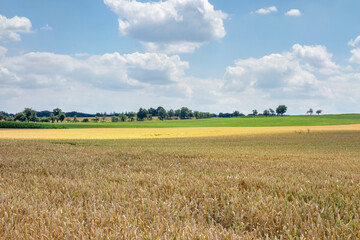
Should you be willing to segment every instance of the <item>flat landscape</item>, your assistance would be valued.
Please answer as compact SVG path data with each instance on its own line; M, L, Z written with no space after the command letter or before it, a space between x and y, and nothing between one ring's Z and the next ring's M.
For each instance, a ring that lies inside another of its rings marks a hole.
M262 127L265 123L257 127L218 127L163 128L59 129L0 129L0 235L2 239L56 239L71 238L120 239L323 239L360 239L360 125L343 125L349 123L345 121L342 125L324 126L294 126ZM234 123L237 119L224 119L223 122ZM265 121L266 119L245 119L249 121ZM162 124L173 124L173 121L158 122Z
M305 115L283 116L261 117L263 116L252 117L252 116L232 118L189 119L185 120L170 120L160 121L156 120L152 121L114 122L99 122L95 123L93 122L85 123L81 122L75 123L71 122L53 123L31 123L9 122L0 122L0 128L10 127L11 128L53 128L89 128L169 128L192 127L268 127L291 126L314 126L335 125L356 124L360 124L360 114L336 114L332 115Z

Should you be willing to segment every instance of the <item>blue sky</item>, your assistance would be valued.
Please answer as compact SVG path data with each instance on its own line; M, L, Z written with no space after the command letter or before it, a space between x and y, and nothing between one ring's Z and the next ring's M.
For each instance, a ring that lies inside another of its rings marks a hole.
M260 1L180 0L154 1L100 0L38 0L34 1L18 0L1 0L0 8L0 110L16 112L28 106L38 110L60 107L66 111L104 112L135 111L140 107L163 106L169 109L184 106L203 111L217 112L238 110L247 113L255 108L259 111L282 104L288 105L290 114L303 114L309 108L321 108L324 113L359 112L360 90L360 39L355 41L360 34L360 2L355 0L343 1Z

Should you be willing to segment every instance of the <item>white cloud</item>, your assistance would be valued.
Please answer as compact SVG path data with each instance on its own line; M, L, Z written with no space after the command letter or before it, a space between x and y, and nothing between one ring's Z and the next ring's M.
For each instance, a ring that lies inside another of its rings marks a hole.
M7 48L0 46L0 61L2 57L3 58L6 54L8 50Z
M331 60L332 54L327 52L327 50L325 46L318 45L314 46L303 46L296 44L292 47L292 51L291 55L302 63L304 68L310 71L317 71L323 74L333 74L338 72L339 66Z
M136 88L143 88L152 85L168 85L180 82L185 71L188 67L188 63L183 61L176 55L170 57L164 54L150 53L143 54L139 53L128 54L122 55L116 52L109 54L91 56L83 60L66 55L62 55L45 52L33 52L22 55L13 57L4 57L0 60L1 72L0 83L1 87L36 88L47 88L71 85L76 82L89 84L96 88L120 90Z
M272 12L277 12L277 8L274 6L270 6L272 7L257 9L259 10L255 11L255 13L260 14L268 14Z
M209 3L208 0L172 0L156 2L144 2L121 0L104 0L104 3L112 9L119 17L119 27L120 33L124 36L128 36L137 39L143 44L146 49L155 51L168 53L183 52L192 52L203 44L212 40L218 40L224 37L226 33L223 24L223 20L228 16L220 10L214 10L214 6Z
M357 36L355 40L353 40L351 39L348 43L350 46L355 47L359 42L360 44L360 35L358 36Z
M235 66L228 67L225 74L225 81L223 87L224 90L229 91L244 92L250 89L255 89L260 90L273 98L280 96L288 98L305 98L332 95L332 90L320 81L317 74L333 74L338 72L338 66L331 61L331 54L327 52L325 47L321 46L302 46L296 43L290 52L285 52L281 54L273 54L257 59L253 58L235 61Z
M48 31L52 30L52 27L47 24L45 26L40 28L40 29L44 31Z
M349 60L350 62L360 64L360 48L356 48L358 49L352 49L351 52L351 56Z
M301 16L302 15L300 11L301 10L295 9L291 9L285 13L285 15L290 16Z
M15 41L19 41L21 40L20 33L30 33L31 31L31 26L32 26L31 22L28 18L24 17L20 17L16 16L12 18L8 18L2 15L0 15L0 41L4 41L8 40Z

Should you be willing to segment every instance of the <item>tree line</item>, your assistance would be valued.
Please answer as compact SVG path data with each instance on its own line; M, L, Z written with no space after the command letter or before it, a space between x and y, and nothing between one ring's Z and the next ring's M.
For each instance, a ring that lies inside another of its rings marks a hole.
M151 121L155 117L162 121L164 120L183 119L190 119L197 118L195 119L216 118L214 117L224 118L241 117L250 116L254 117L259 116L283 116L287 111L287 105L279 105L275 110L271 108L267 109L260 113L255 109L250 113L246 115L237 111L237 110L231 113L221 113L217 114L206 112L194 111L186 107L174 110L173 109L167 110L160 106L156 108L140 108L137 112L107 113L88 114L75 112L64 113L60 108L55 108L52 112L48 111L41 111L38 117L38 112L30 108L26 108L21 112L12 115L2 111L0 113L0 120L10 121L31 122L61 122L65 121L70 122L79 122L77 113L83 118L81 122L105 122L107 117L111 117L111 122L141 121ZM311 107L306 113L312 115L314 112ZM321 114L323 110L317 110L316 114ZM92 117L90 119L86 117Z

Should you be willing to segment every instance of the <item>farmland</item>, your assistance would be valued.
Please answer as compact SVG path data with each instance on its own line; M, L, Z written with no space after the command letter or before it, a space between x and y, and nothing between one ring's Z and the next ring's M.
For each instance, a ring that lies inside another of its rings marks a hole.
M265 238L276 239L356 239L360 238L360 131L355 129L344 129L340 128L305 131L293 130L280 133L272 132L239 134L232 136L214 136L190 138L95 140L57 139L49 140L0 140L0 236L4 239L55 239L72 238L121 239L221 239L261 239Z
M198 119L184 120L147 121L119 122L111 123L113 122L101 122L95 123L91 122L85 123L80 122L76 123L69 122L57 123L31 123L9 122L0 122L0 128L75 128L73 129L82 128L169 128L192 127L268 127L291 126L316 126L333 125L356 124L360 124L360 114L337 114L335 115L319 115L321 116L313 115L311 116L307 115L263 117L249 117L227 118Z

